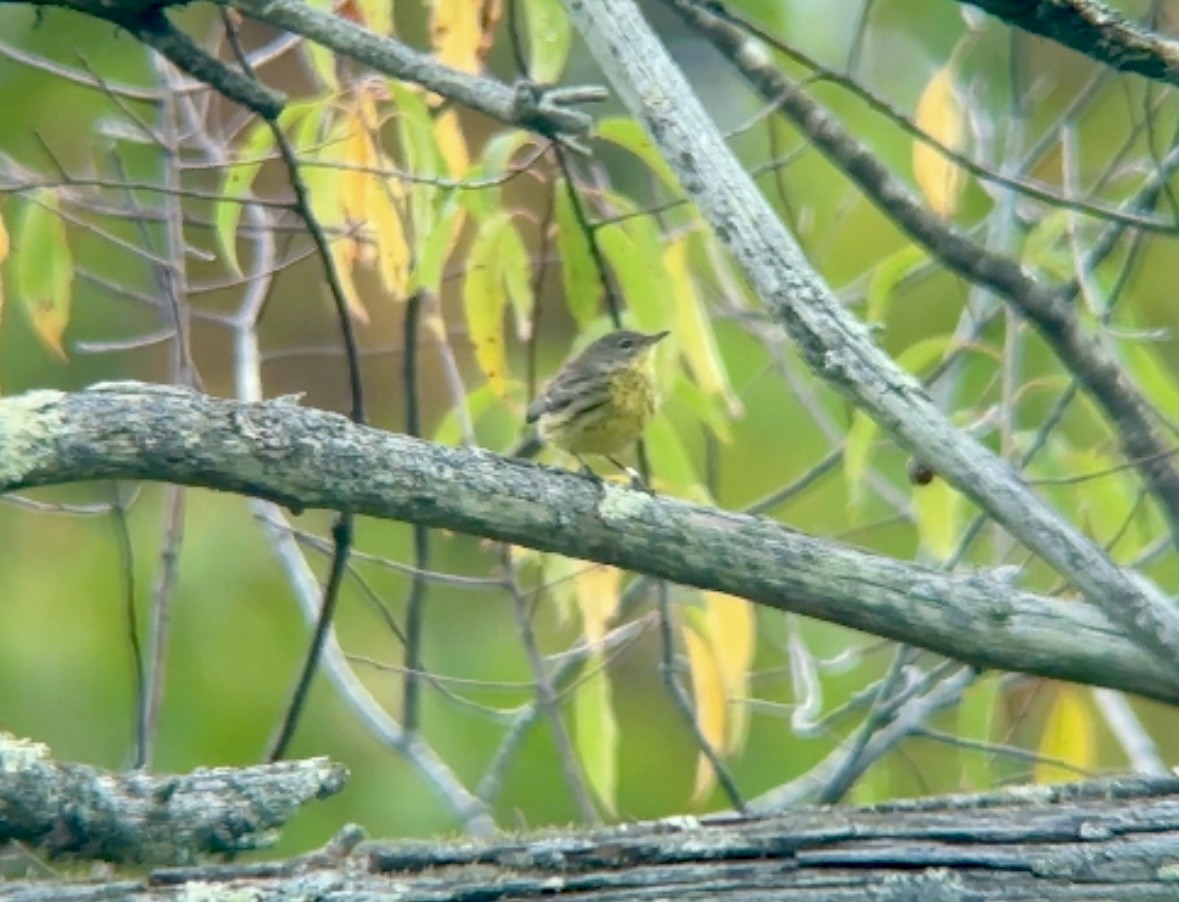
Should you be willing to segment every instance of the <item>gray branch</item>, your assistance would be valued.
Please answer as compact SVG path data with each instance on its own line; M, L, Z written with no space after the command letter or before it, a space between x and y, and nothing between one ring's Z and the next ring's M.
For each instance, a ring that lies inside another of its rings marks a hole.
M1179 43L1129 20L1108 5L1090 0L957 0L977 7L1015 27L1045 37L1114 69L1173 84L1179 84Z
M333 795L344 787L346 768L321 758L244 768L198 769L184 775L115 774L84 765L56 763L44 746L0 733L0 842L19 841L50 857L66 855L124 863L177 864L195 861L201 856L267 847L277 839L278 831L307 801Z
M723 141L683 75L630 0L564 1L592 53L628 110L639 120L721 242L726 246L759 296L788 333L813 371L864 410L918 458L936 465L938 472L1071 581L1142 644L1171 661L1179 660L1179 609L1148 582L1133 579L1072 525L1067 523L1015 476L1011 468L977 441L955 427L931 401L923 387L876 347L866 326L849 314L806 260L801 249Z
M862 809L809 808L766 819L684 817L599 830L502 837L480 842L359 842L356 829L347 829L328 849L283 862L196 866L155 871L145 877L112 883L51 880L6 884L4 897L27 902L58 900L237 898L415 899L420 900L534 898L567 895L582 899L646 899L789 898L792 902L898 900L1100 900L1144 902L1176 899L1175 862L1179 855L1179 778L1117 778L1059 787L1023 787L987 795L948 797Z
M0 400L0 492L97 479L144 479L192 485L269 499L293 509L326 508L439 527L613 565L680 583L732 593L781 610L792 611L926 648L977 666L1030 673L1120 689L1171 702L1179 701L1179 679L1172 662L1146 651L1094 605L1037 597L987 573L951 575L808 537L768 520L690 504L479 450L446 447L353 424L342 416L303 408L282 400L254 404L219 400L180 388L109 382L72 395L46 390Z

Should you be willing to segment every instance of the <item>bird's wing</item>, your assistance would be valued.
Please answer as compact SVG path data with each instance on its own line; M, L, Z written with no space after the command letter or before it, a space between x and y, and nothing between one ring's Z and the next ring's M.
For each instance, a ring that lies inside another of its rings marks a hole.
M570 405L576 399L586 397L587 384L592 384L600 381L600 374L594 371L573 372L566 370L558 374L539 396L535 398L526 411L525 420L528 424L534 422L544 414L562 410Z

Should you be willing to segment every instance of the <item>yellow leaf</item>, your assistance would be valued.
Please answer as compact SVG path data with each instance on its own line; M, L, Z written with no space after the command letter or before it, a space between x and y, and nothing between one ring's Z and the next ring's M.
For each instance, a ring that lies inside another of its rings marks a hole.
M921 130L951 150L960 150L966 133L966 122L963 107L954 85L954 69L951 64L937 71L925 88L917 104L915 123ZM914 141L912 163L917 184L931 209L942 217L949 217L955 212L964 181L964 171L954 162L943 156L942 152L920 141Z
M725 692L721 672L708 642L686 623L682 629L692 683L696 720L702 735L714 749L722 749L726 733L727 711ZM700 752L692 798L693 803L702 801L714 786L716 777L714 769L706 756Z
M619 731L612 704L612 691L605 665L605 658L600 650L588 657L583 670L584 676L575 691L573 709L575 743L579 760L584 768L588 782L604 808L611 814L616 812Z
M348 167L341 175L340 183L342 207L346 219L353 223L365 221L368 208L368 196L373 186L373 176L363 169L373 169L378 163L372 138L367 129L363 115L358 103L345 114L345 140L343 146L343 162Z
M471 246L467 261L467 271L463 289L463 300L469 335L474 348L477 363L492 387L501 398L506 397L508 388L504 319L507 297L500 280L496 257L499 244L499 230L509 226L510 214L502 213L483 223Z
M394 31L394 22L393 18L394 0L356 0L360 21L368 30L384 36L391 36Z
M604 565L588 565L575 576L576 596L582 618L584 635L588 643L596 645L604 638L610 619L618 608L621 573L617 568Z
M1090 709L1083 701L1079 687L1063 685L1058 688L1057 694L1047 718L1038 751L1043 756L1061 760L1087 771L1093 770L1097 759L1094 721ZM1034 769L1034 780L1038 783L1071 782L1082 778L1078 773L1046 762L1038 762Z
M728 723L722 747L724 753L730 755L738 753L744 745L748 729L748 709L745 700L748 696L748 681L756 642L756 619L754 606L744 599L718 592L704 591L706 633L716 661L727 707Z
M66 356L62 343L64 330L69 321L74 268L64 224L57 213L58 199L54 189L42 189L30 198L18 238L17 251L14 259L16 292L30 318L38 338L59 357L64 360Z
M399 300L405 296L411 260L411 252L407 242L401 216L395 204L396 199L403 196L395 179L387 179L372 197L370 204L371 223L375 231L378 270L383 286L391 297Z
M729 383L727 374L718 349L711 324L695 288L688 263L687 244L689 237L685 237L668 244L663 259L671 282L676 314L674 334L677 345L689 364L695 381L707 395L723 395L731 415L740 416L741 406Z
M941 561L948 559L956 547L958 540L959 513L961 496L945 479L935 479L927 485L913 485L911 490L920 547L934 560Z
M347 309L357 321L367 324L369 320L367 312L361 301L353 280L353 272L354 264L359 255L358 245L351 239L340 239L331 245L331 255L342 290Z
M466 139L462 131L459 118L455 110L451 108L446 110L436 118L434 127L437 144L450 173L456 178L466 177L471 165L469 150Z
M430 21L431 40L438 60L446 65L464 72L476 74L482 70L482 62L494 39L495 28L502 14L502 0L435 0Z

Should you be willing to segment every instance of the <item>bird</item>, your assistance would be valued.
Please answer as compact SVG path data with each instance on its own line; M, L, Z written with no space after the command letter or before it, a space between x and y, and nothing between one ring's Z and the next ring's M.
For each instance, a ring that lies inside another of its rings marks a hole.
M564 364L527 409L524 421L534 425L540 440L574 456L587 474L595 475L582 456L589 454L602 456L629 475L633 483L642 484L638 474L618 461L614 455L638 441L657 409L659 399L653 364L653 348L670 333L666 330L652 333L621 329L603 335ZM526 442L517 453L536 452Z

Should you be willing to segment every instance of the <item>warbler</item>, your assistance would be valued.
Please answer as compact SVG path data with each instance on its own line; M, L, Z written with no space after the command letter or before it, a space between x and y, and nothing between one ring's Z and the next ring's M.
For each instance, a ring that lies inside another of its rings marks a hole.
M657 409L659 399L653 366L652 350L669 332L645 333L628 330L619 330L607 334L590 344L578 355L567 361L528 408L525 417L527 423L535 423L539 439L577 458L584 471L593 474L581 455L591 454L603 456L637 482L637 474L613 456L638 440ZM537 450L526 442L516 453L522 457Z

